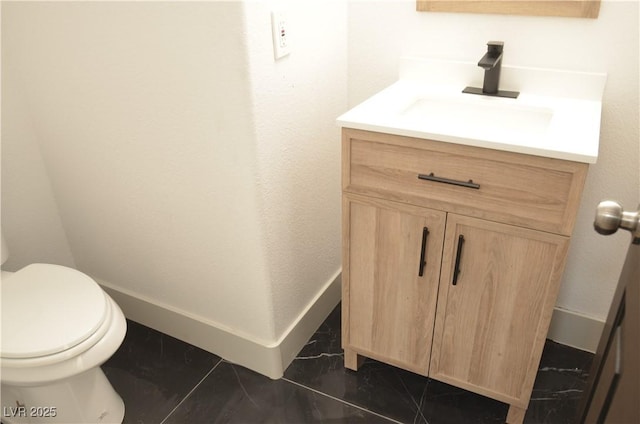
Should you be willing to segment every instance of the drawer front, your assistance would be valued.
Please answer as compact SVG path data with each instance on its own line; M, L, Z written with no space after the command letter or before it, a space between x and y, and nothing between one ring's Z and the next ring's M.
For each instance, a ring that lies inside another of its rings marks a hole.
M581 163L414 138L349 129L343 129L343 190L408 203L560 234L571 235L588 165Z

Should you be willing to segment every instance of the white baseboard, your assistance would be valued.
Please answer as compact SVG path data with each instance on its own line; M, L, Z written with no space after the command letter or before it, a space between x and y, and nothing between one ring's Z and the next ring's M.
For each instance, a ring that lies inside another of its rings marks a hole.
M324 286L280 338L274 343L269 344L235 333L221 325L190 313L156 301L98 279L95 279L119 305L127 318L199 347L232 362L243 366L273 379L281 378L285 370L312 335L341 299L341 272L339 272ZM604 326L604 322L581 314L560 308L555 308L547 337L559 343L594 353Z
M119 305L127 318L213 353L229 361L243 366L273 379L281 378L285 370L300 350L339 302L341 297L341 270L323 287L300 315L275 343L267 344L233 332L219 324L187 312L145 297L102 280L95 279Z
M596 351L604 326L604 322L588 316L564 309L555 307L547 337L548 338L562 344L577 348L592 353Z

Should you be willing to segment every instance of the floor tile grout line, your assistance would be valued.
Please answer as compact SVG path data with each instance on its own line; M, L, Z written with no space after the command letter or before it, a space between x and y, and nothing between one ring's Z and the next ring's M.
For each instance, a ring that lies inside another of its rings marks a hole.
M218 361L206 374L183 398L169 413L159 424L164 424L170 417L185 401L201 384L205 380L223 361L223 359L219 359Z
M400 424L404 424L401 422L396 420L365 408L336 397L294 381L284 377L281 379L290 383L313 392L326 397L347 405L372 414L395 423Z

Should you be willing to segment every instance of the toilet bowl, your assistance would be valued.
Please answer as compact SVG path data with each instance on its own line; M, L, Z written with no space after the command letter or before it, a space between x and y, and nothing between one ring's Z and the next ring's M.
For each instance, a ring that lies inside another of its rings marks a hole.
M89 276L68 267L48 264L31 264L14 273L2 272L1 288L2 292L2 333L0 354L2 422L6 424L31 423L121 423L124 417L124 403L112 387L100 367L120 347L126 332L126 320L120 308ZM3 263L5 246L3 242Z

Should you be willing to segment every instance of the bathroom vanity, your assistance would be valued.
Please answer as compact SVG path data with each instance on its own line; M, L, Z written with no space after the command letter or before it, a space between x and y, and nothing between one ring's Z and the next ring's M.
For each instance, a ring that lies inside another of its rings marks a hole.
M558 292L588 166L597 158L603 75L589 74L560 98L528 93L527 70L505 69L504 82L523 92L519 99L488 99L459 92L466 85L478 83L474 64L409 60L399 82L338 118L342 127L343 259L342 336L346 367L356 371L366 356L510 404L507 423L519 423L524 419ZM535 76L544 88L555 76Z

